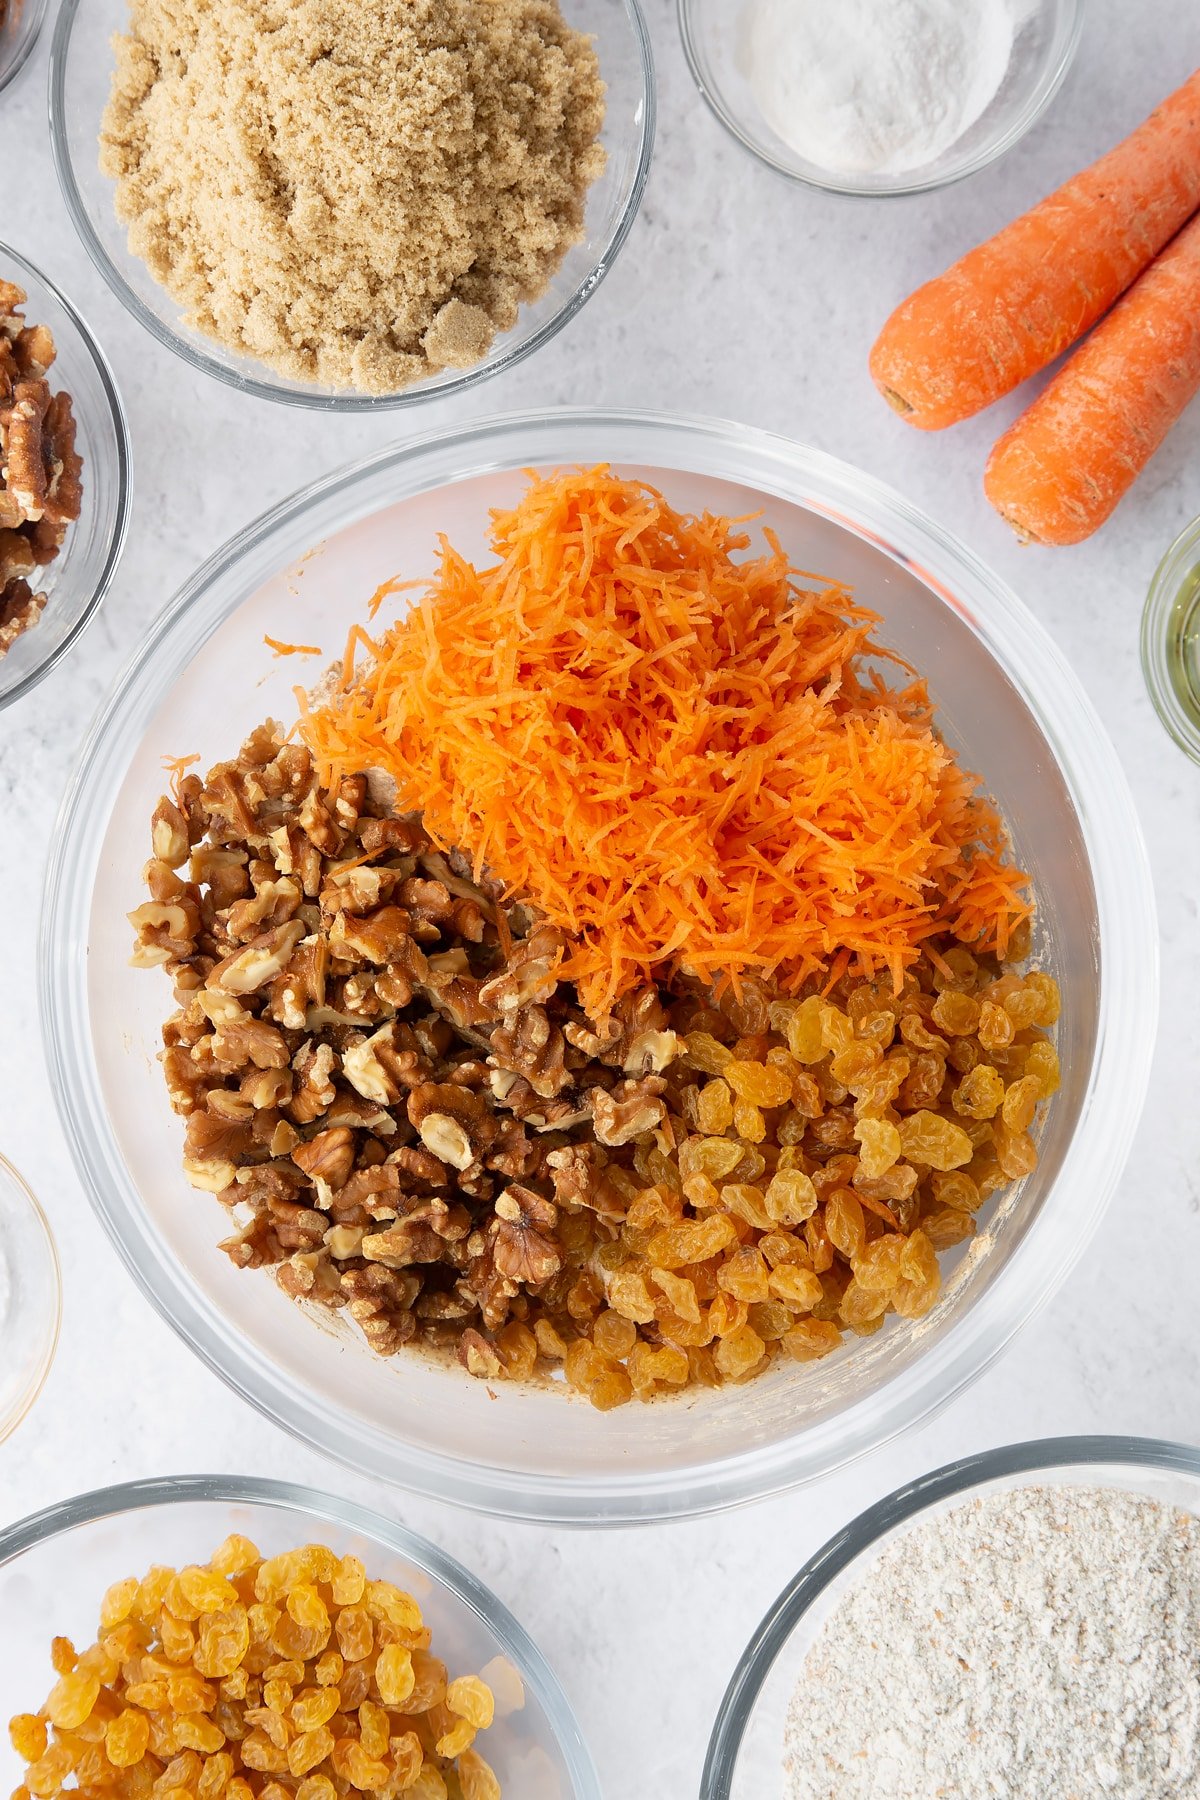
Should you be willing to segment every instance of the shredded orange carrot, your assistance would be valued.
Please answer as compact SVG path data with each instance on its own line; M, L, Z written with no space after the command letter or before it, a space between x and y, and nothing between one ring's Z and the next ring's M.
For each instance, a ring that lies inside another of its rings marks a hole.
M408 590L420 585L419 582L393 577L379 585L368 603L368 617L373 620L377 614L384 600L394 593Z
M322 653L320 647L304 644L296 644L278 640L269 635L264 635L263 642L278 656L285 656L298 654L309 655L318 655Z
M936 732L924 683L891 688L870 658L897 662L870 637L877 618L838 585L803 589L771 534L766 555L734 559L751 541L726 518L680 516L654 489L599 468L532 480L515 509L492 516L493 566L477 570L443 539L438 571L411 612L377 643L356 626L346 650L348 682L357 646L369 657L356 681L300 722L326 779L377 766L396 779L399 805L419 811L442 847L459 846L577 940L565 969L594 1015L643 978L687 970L718 981L757 969L794 988L813 973L888 969L896 982L930 939L943 932L1002 953L1014 924L1028 914L1024 875L1007 861L1002 822Z
M353 679L354 669L354 655L357 647L362 646L369 654L378 659L379 651L374 641L362 626L355 624L349 632L343 658L342 681L344 686L349 685ZM377 591L376 602L381 597Z
M162 755L161 765L169 777L169 784L173 800L177 806L180 802L180 790L182 779L187 770L201 760L198 752L178 757Z

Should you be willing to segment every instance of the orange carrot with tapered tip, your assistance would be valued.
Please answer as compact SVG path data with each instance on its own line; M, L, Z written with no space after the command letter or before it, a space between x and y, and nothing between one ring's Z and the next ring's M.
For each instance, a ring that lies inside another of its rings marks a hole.
M1091 535L1109 516L1200 387L1200 213L1157 258L991 452L983 483L989 500L1022 537L1051 545L1073 544Z
M870 373L883 394L906 421L923 429L939 429L974 415L1052 361L1098 320L1200 206L1200 69L1122 143L903 302L886 323L871 352Z

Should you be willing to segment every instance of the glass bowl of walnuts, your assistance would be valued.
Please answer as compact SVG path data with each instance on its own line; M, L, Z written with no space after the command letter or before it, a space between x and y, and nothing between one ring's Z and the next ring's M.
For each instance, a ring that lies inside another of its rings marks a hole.
M13 247L0 242L0 435L4 439L6 476L0 480L0 709L29 691L67 654L98 609L111 583L124 546L130 509L130 445L122 403L109 363L79 312L53 282Z

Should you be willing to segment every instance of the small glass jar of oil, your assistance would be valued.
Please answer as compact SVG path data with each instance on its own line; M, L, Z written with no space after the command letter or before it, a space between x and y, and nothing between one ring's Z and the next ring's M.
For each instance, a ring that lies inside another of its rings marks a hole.
M1200 517L1185 528L1161 560L1150 585L1142 621L1141 659L1148 690L1159 717L1176 743L1195 761L1200 763Z

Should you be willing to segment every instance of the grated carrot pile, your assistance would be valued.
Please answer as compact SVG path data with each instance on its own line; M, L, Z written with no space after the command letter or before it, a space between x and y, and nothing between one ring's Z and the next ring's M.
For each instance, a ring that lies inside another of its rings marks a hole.
M813 974L889 970L896 982L934 936L947 933L1003 954L1012 927L1029 913L1024 875L1005 860L1006 834L998 816L937 734L923 682L891 688L864 659L885 656L870 635L878 619L840 587L804 588L773 537L768 554L734 560L751 542L736 520L678 515L657 491L599 468L533 479L514 510L493 514L494 565L477 570L442 539L439 569L410 613L378 641L356 628L346 657L366 653L358 679L300 723L326 779L377 766L396 779L399 807L423 812L426 828L443 847L460 847L578 940L566 969L593 1016L638 981L687 969L717 980L759 970L793 989Z

